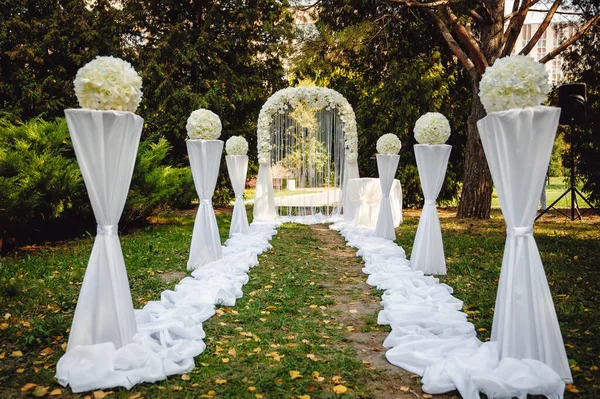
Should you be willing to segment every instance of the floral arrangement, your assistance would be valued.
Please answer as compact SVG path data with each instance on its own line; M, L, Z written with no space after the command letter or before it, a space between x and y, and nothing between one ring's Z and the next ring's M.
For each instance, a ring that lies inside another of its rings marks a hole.
M399 138L395 135L391 133L387 133L380 137L377 142L376 148L379 154L390 155L394 155L398 154L401 148L401 143Z
M246 139L240 136L231 136L226 142L226 151L228 155L246 155L248 150L248 143Z
M451 133L451 128L449 122L445 116L436 112L428 112L421 116L416 122L413 130L416 141L420 144L445 144Z
M135 112L138 107L142 97L142 79L128 62L111 56L98 56L78 70L74 83L75 93L81 107L102 110L113 110Z
M527 56L520 55L498 58L492 66L488 66L482 77L479 87L479 95L482 103L488 113L517 108L533 107L541 104L546 98L551 89L548 80L548 74L544 65Z
M257 133L258 155L259 163L264 164L270 160L271 143L271 128L275 114L284 114L288 109L293 111L299 104L304 104L313 109L318 110L324 109L329 110L335 110L340 119L345 138L345 148L346 160L351 162L356 160L358 143L357 130L354 111L346 99L340 94L334 90L321 87L297 87L283 89L272 95L263 106L259 115Z
M192 112L187 120L186 129L190 139L215 140L221 135L222 125L219 116L210 110L201 108Z

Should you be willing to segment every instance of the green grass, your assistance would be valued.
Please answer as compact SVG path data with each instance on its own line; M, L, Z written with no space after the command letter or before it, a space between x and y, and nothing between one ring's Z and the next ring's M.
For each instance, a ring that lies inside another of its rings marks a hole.
M364 367L348 340L348 333L340 316L332 308L332 287L337 281L330 267L341 260L328 252L305 225L284 224L273 240L274 249L260 256L260 265L250 271L250 281L244 288L244 297L232 308L223 308L203 325L207 335L207 349L196 360L196 368L186 377L174 376L155 384L141 384L130 390L114 389L113 397L178 398L269 398L309 396L313 398L372 398L368 381L382 378L378 371ZM35 391L20 392L27 382L54 389L60 388L54 380L55 364L63 353L77 297L94 238L86 235L76 240L27 248L0 259L0 397L22 397ZM600 273L596 263L600 252L600 218L572 222L565 218L548 216L536 223L535 234L551 288L575 381L571 390L578 389L581 397L600 397L600 348L599 329ZM505 226L499 210L492 210L492 219L484 221L454 219L455 210L440 211L448 274L440 280L454 287L454 295L465 302L465 309L482 340L489 339L498 277L505 237ZM172 289L178 279L167 283L163 278L174 272L185 272L195 213L184 215L162 215L150 226L121 236L135 308L141 308L148 300L158 300L161 290ZM405 210L404 223L397 229L398 243L410 254L420 211ZM222 240L226 238L230 221L229 210L217 214ZM364 316L362 332L377 331L376 315ZM339 380L350 389L343 395L335 395L331 389ZM61 390L64 397L86 397L66 390ZM379 298L382 293L372 288L369 297ZM289 371L298 371L302 378L292 379ZM313 354L317 361L309 359L306 354ZM567 391L566 398L578 397Z

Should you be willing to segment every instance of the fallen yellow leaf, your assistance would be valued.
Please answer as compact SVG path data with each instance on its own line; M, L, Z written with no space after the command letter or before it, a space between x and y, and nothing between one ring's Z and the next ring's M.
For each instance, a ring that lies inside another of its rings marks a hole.
M349 312L350 313L354 314L358 312L356 309L350 309Z
M428 398L432 398L434 397L430 394L423 394L423 398L430 399Z
M312 398L308 395L300 395L302 396L297 396L297 399L310 399Z
M104 391L100 390L93 392L94 399L102 399L106 397L107 395Z
M38 385L32 383L28 383L21 387L21 391L25 392L33 388Z
M579 391L575 386L571 384L567 384L565 388L566 388L566 390L572 393L579 393Z
M342 378L342 377L338 375L331 377L331 381L336 384L341 384L345 382Z
M46 395L47 393L48 395L48 387L38 386L37 386L33 392L33 395L37 397L41 397Z
M19 357L23 356L23 355L22 351L18 350L17 351L13 351L11 355L13 357Z
M342 394L346 392L347 392L347 387L346 387L343 385L337 385L333 387L333 389L334 393L338 394Z
M221 360L223 363L227 363L229 362L229 358L221 358Z
M261 394L255 394L255 398L258 399L262 399L263 397L263 395Z
M307 358L308 358L313 361L318 361L319 359L315 356L317 355L311 354L307 354Z
M598 366L593 366L589 368L591 369L589 370L595 371L599 370Z
M25 370L24 368L20 368L15 371L20 374L24 372Z
M252 386L248 387L248 390L251 391L255 391L256 389L256 387Z
M295 370L291 370L289 371L290 377L293 380L297 379L302 378L302 376L300 372Z
M182 390L182 387L180 386L175 386L171 389L174 391L178 391Z
M181 377L182 380L186 381L190 380L190 376L186 374L183 374Z
M228 355L235 358L237 356L236 349L234 348L230 348L228 352Z
M402 386L401 385L400 390L404 392L408 392L410 389L410 387L406 386Z
M49 393L51 394L49 395L53 396L57 396L62 395L62 393L61 389L55 389Z
M216 384L220 384L220 385L228 383L227 382L227 380L223 379L216 379L215 382Z
M5 357L5 352L1 352L3 353L0 353L0 359L4 359Z

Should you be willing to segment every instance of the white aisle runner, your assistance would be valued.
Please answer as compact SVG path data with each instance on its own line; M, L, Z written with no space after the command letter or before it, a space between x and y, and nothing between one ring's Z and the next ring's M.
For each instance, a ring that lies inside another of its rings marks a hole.
M171 290L162 291L160 301L151 301L142 309L134 311L139 334L134 336L134 342L117 349L113 343L77 346L65 354L58 362L56 376L61 386L69 385L74 393L120 386L129 389L138 383L162 380L170 375L188 372L194 368L194 358L205 350L203 323L215 314L215 305L234 306L237 298L242 298L242 286L248 282L248 270L258 264L258 255L273 247L269 243L279 222L253 222L248 233L233 236L225 242L222 259L209 263L192 273L192 277L186 277Z
M383 344L389 349L385 354L390 363L422 376L423 391L434 394L446 392L457 389L464 399L480 398L480 391L491 398L526 398L528 394L540 394L552 398L562 398L565 386L557 373L547 365L536 360L507 358L500 360L496 344L492 342L482 343L476 336L475 330L462 310L463 302L452 296L453 289L432 276L427 276L421 271L413 271L403 249L392 241L376 237L374 230L356 227L338 220L330 228L340 232L350 246L358 249L357 255L362 257L365 262L364 273L369 275L366 283L385 291L381 303L384 309L379 313L378 324L390 324L392 331Z

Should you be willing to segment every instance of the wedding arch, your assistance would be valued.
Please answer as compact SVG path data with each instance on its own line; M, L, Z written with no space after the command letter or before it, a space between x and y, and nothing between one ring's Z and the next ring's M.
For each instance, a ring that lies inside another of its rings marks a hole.
M254 219L273 220L278 215L309 215L319 213L328 214L340 212L343 206L344 190L348 179L358 178L357 153L357 129L354 111L346 99L339 93L334 90L322 87L298 87L283 89L272 95L263 106L260 112L257 127L257 141L259 166L254 205Z

